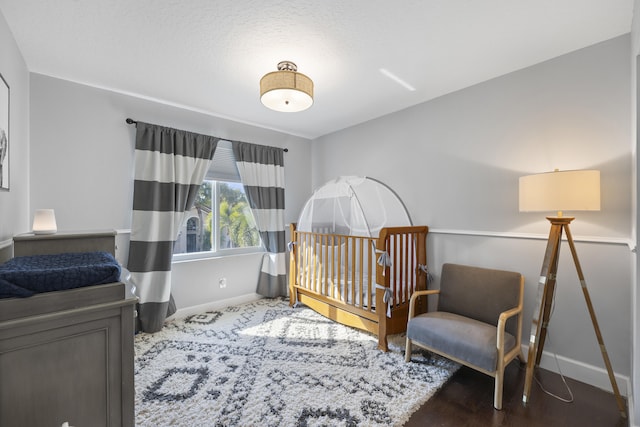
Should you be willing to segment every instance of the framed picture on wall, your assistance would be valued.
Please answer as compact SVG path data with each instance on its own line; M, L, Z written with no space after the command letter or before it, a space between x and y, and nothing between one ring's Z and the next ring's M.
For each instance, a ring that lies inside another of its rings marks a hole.
M9 85L0 73L0 190L9 190L9 134L10 92Z

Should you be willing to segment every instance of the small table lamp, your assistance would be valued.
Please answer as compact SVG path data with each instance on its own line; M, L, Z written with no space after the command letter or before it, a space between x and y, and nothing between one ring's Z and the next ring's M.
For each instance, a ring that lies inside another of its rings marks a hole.
M34 218L32 228L33 234L54 234L57 232L57 228L54 210L52 209L37 209L34 214Z
M554 296L561 238L564 230L566 235L589 312L620 412L626 418L625 406L620 394L594 311L569 227L569 224L576 218L563 216L563 211L582 211L587 210L596 211L600 210L600 172L596 170L557 171L525 176L519 178L519 211L524 212L557 212L557 216L546 217L552 224L538 284L537 305L534 309L527 363L527 367L523 395L523 403L528 403L534 368L539 365L543 349Z

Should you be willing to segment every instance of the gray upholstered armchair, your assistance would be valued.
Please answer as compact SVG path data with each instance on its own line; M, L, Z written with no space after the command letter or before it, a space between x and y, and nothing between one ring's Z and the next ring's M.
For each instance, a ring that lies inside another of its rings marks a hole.
M405 359L408 363L411 359L412 343L416 345L482 372L495 378L494 405L496 409L502 409L503 380L504 370L507 364L518 356L522 360L521 339L524 277L519 273L453 264L443 264L439 290L428 290L415 292L411 297L406 337L406 348ZM437 310L415 316L415 305L417 296L438 294Z

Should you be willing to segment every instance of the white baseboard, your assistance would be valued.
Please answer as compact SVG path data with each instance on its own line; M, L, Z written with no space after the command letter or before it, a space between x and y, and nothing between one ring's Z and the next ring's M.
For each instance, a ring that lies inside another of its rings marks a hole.
M170 317L167 320L183 318L192 315L206 312L207 311L218 310L230 306L251 302L263 298L260 294L252 293L222 300L207 303L189 307L181 308L179 309Z
M543 351L540 363L540 367L549 371L561 374L572 379L585 383L606 391L613 393L613 389L606 369L603 362L603 367L591 365L552 353ZM630 378L614 372L616 383L622 396L628 396L631 390L630 383ZM528 347L522 346L522 350L525 357L528 355Z

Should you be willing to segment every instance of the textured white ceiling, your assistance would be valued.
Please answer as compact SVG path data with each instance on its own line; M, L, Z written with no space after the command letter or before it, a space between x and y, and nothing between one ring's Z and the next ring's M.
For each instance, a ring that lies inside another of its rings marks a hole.
M30 71L141 96L296 135L313 138L384 115L557 56L631 31L633 0L310 0L299 1L217 0L0 0L0 9L16 39ZM291 60L315 82L315 103L309 110L298 113L277 113L264 108L259 101L259 79L281 60ZM384 68L417 89L411 92L379 71Z

